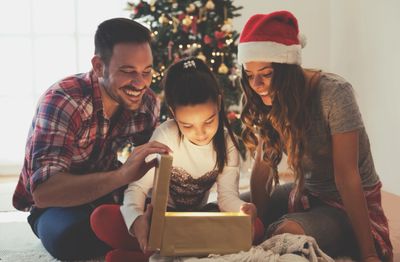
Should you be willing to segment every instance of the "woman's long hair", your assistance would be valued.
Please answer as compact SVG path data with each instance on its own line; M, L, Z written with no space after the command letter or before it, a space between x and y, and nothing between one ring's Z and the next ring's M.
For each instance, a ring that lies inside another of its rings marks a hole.
M296 181L296 197L298 197L303 189L304 181L304 173L302 161L306 146L305 136L310 123L310 113L311 107L310 103L311 89L306 86L306 79L302 68L298 65L272 63L273 72L269 92L272 99L272 106L266 106L258 94L254 92L250 85L247 76L242 69L242 87L244 94L242 102L244 106L241 116L244 127L242 134L243 141L252 154L255 152L258 143L263 143L263 152L262 159L267 162L273 170L273 175L268 178L267 183L267 188L271 189L273 185L279 183L277 168L282 159L282 153L286 150L288 166L294 172Z
M162 86L165 92L165 97L166 103L174 112L177 106L195 105L205 103L210 100L219 105L219 121L217 131L213 139L213 146L216 153L216 166L220 174L227 163L227 148L225 136L224 127L226 128L230 137L234 145L238 150L238 144L231 128L225 112L225 108L222 90L219 85L217 79L207 65L202 60L193 57L189 57L178 62L170 66L162 82Z

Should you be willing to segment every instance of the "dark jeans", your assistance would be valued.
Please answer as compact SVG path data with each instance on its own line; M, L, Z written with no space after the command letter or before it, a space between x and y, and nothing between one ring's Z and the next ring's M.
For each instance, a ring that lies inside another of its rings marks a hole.
M61 260L83 260L98 257L103 255L111 248L96 237L90 226L90 215L94 208L88 205L77 206L78 207L60 208L34 209L28 218L28 221L33 231L40 240L47 251L54 257Z

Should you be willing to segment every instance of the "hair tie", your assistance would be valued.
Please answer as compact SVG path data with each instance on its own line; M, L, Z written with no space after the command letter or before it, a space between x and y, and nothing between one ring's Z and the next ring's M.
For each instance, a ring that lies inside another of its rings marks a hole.
M191 67L196 68L196 64L195 64L194 60L189 60L187 61L186 61L183 63L183 67L186 69Z

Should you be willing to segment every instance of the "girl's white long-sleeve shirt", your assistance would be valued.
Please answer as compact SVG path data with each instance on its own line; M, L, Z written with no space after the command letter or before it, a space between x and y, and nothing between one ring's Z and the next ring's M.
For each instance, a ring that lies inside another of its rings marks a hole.
M227 148L227 163L224 168L222 173L217 174L216 155L212 141L207 145L199 146L192 143L184 137L180 136L179 130L174 120L168 120L157 127L150 140L154 140L165 144L171 148L173 152L173 172L177 177L174 194L172 194L173 184L171 179L170 193L168 201L168 206L174 208L178 208L181 200L185 203L185 199L178 199L181 197L185 198L185 189L196 188L196 186L180 184L193 181L201 181L211 182L209 188L205 190L200 198L200 202L193 206L194 210L206 204L208 199L210 188L214 182L212 178L215 173L217 186L217 200L220 211L229 211L236 212L240 210L240 206L245 202L239 199L239 153L226 131L225 136ZM154 167L145 174L140 180L130 183L125 191L123 204L120 209L128 230L138 216L144 214L144 207L146 198L149 194L153 186L154 174ZM188 198L193 197L189 193ZM191 203L189 199L188 203Z

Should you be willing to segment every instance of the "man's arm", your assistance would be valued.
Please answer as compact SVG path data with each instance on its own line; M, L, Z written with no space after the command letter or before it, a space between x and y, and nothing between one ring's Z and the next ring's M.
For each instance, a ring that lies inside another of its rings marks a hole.
M38 208L55 207L65 207L76 206L89 203L103 196L124 185L139 179L151 168L155 166L156 159L147 163L145 159L148 155L156 153L167 153L172 151L167 146L153 140L152 142L136 147L127 160L119 169L113 171L93 173L82 175L76 175L64 172L53 175L47 180L40 184L32 193L35 204Z

